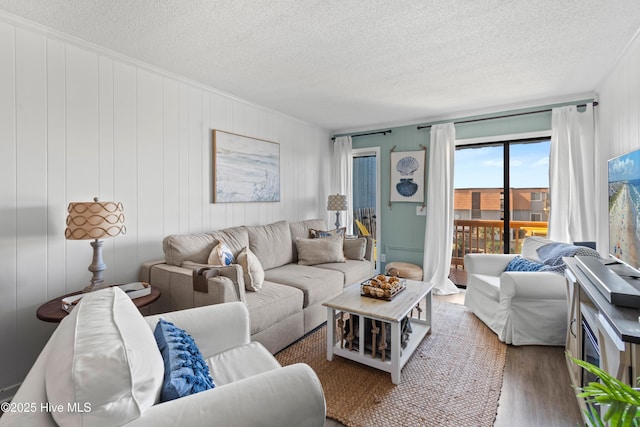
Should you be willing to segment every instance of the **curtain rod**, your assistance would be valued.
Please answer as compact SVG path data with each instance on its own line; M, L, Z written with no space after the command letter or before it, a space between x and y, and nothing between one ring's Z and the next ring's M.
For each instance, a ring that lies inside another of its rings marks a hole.
M392 133L392 130L388 129L389 130L373 132L369 133L365 133L361 134L351 135L352 139L354 137L366 136L370 135L381 134L385 135L388 133ZM333 141L335 141L336 137L335 136L330 139Z
M465 120L461 121L454 121L453 124L462 124L482 121L513 117L548 112L552 111L552 109L542 109L544 110L539 110L527 112L510 114L498 116L482 118ZM417 126L418 131L419 130L431 127L433 125L425 125L421 126ZM575 107L586 107L586 104L580 104ZM594 101L593 104L594 107L598 105L598 101Z

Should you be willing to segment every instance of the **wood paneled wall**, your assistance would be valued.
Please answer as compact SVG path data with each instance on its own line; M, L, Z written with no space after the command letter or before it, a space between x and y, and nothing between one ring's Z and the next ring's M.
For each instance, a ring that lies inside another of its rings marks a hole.
M597 145L601 159L609 159L635 150L640 149L640 39L637 33L635 39L631 41L608 76L597 89L599 96L599 104L596 108L597 138ZM597 209L599 229L597 247L602 253L607 253L608 241L608 196L606 187L607 177L607 164L605 160L599 163L600 169L595 171L597 179L603 183L602 191L598 192Z
M92 251L88 241L66 241L64 235L66 208L70 201L88 201L95 197L123 202L128 233L105 241L106 280L117 283L135 281L141 262L162 257L162 238L169 234L207 231L237 225L264 224L284 219L329 218L324 206L328 188L329 131L317 127L126 58L97 47L21 22L0 16L0 325L0 390L10 388L23 379L55 326L37 320L34 313L40 304L63 293L80 289L88 282ZM281 201L277 203L212 204L211 128L279 142L281 157Z

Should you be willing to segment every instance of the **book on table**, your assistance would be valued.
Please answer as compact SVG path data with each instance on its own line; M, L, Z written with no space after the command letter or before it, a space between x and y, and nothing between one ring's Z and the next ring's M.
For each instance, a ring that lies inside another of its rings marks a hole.
M122 290L132 299L133 299L149 295L151 294L151 286L146 282L135 282L126 284L118 285L113 285L118 287ZM62 299L62 306L63 310L69 312L79 303L82 298L87 293L80 293L80 294L69 296Z

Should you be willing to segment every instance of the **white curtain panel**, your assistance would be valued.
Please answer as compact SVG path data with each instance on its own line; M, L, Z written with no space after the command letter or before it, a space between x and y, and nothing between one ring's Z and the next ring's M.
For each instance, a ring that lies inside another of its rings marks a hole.
M552 110L552 133L549 164L550 217L548 223L548 237L553 240L570 243L576 241L597 241L596 216L596 155L593 105L588 103L585 111L581 112L574 106L559 107Z
M352 140L351 136L336 137L333 146L332 171L332 179L331 184L332 194L339 194L347 196L348 211L340 213L341 226L346 226L348 235L353 233L353 199L352 190L353 186L352 171L353 167L352 144ZM330 224L335 224L335 212L332 212Z
M454 211L453 199L454 193L455 128L453 122L431 126L429 157L429 166L427 188L426 225L423 268L425 281L434 283L434 294L443 295L458 293L458 289L449 278L452 250Z

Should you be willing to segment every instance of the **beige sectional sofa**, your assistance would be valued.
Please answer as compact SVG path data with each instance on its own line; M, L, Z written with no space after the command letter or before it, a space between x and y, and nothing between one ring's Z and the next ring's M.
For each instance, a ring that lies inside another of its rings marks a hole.
M326 321L326 308L321 304L341 293L346 286L363 281L374 274L372 243L370 238L344 239L345 262L333 262L310 265L298 264L298 248L295 241L299 238L309 239L310 229L327 230L325 222L317 219L290 223L283 221L261 226L241 226L205 233L166 236L163 242L165 260L147 262L141 267L140 279L160 288L162 294L159 300L151 306L151 313L154 314L225 302L242 301L246 303L250 314L250 331L252 340L260 342L274 354ZM255 254L263 269L265 279L259 292L250 291L246 288L242 266L237 264L212 268L213 275L194 287L193 272L206 266L211 250L221 241L227 245L236 259L245 247Z

